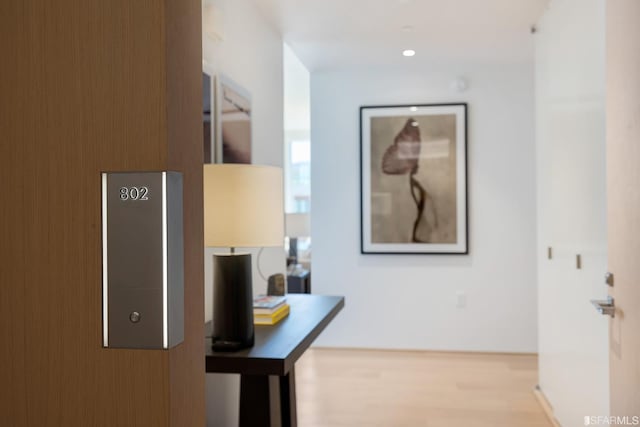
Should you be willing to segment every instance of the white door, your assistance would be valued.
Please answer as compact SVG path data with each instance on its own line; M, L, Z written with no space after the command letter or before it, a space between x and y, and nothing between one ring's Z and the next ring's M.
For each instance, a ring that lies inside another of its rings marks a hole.
M607 294L604 277L607 267L605 137L605 0L552 0L535 33L536 59L538 209L539 354L540 388L553 408L555 416L562 426L570 427L584 425L584 416L609 414L608 339L608 323L590 304L590 299L605 299Z

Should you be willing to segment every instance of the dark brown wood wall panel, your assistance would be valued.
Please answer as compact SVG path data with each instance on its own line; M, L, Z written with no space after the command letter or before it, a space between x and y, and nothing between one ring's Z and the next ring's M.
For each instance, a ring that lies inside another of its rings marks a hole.
M165 0L167 20L167 56L168 156L170 169L182 171L184 175L185 223L184 229L185 245L185 343L170 353L171 427L205 426L205 415L204 316L204 269L203 190L203 186L202 100L202 48L201 11L202 5L200 0Z
M19 165L26 154L26 147L22 144L13 144L17 140L21 140L26 131L19 127L12 126L27 110L22 100L22 94L14 81L20 76L17 70L27 68L27 58L20 54L20 47L25 41L25 35L20 20L23 14L23 5L18 2L0 2L0 102L0 181L3 188L0 193L0 342L0 411L0 418L10 419L18 426L25 425L27 413L26 406L26 384L24 380L26 347L25 340L24 312L25 306L24 301L25 279L24 275L25 257L25 243L22 231L15 228L18 218L16 206L25 204L21 175L11 173L6 169L11 165ZM12 41L7 38L8 34L15 34Z
M200 133L200 113L192 120L190 111L199 109L200 64L192 57L181 68L183 76L197 76L198 81L182 87L181 107L168 107L168 101L174 98L176 72L168 72L174 48L199 53L200 39L194 42L191 29L167 29L187 22L187 18L177 21L166 13L169 6L173 13L187 13L192 26L199 28L201 20L190 2L167 5L164 0L56 0L0 1L0 183L0 340L0 418L5 426L201 426L204 422L204 369L182 366L196 360L203 366L201 309L198 316L188 312L202 303L202 196L197 187L188 189L201 173L202 151L200 140L189 137ZM112 170L182 170L185 178L185 221L187 329L185 345L170 351L101 349L101 283L100 172ZM184 136L179 147L169 134L172 127Z

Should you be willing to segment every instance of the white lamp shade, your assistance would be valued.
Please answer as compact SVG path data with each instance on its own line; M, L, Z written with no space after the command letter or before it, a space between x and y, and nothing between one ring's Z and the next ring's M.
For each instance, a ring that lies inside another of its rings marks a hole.
M310 235L310 221L309 214L305 213L294 213L290 214L286 214L286 236L295 238L299 237L306 237Z
M205 247L251 247L282 246L284 237L283 184L282 168L243 164L205 164L204 169L204 215Z

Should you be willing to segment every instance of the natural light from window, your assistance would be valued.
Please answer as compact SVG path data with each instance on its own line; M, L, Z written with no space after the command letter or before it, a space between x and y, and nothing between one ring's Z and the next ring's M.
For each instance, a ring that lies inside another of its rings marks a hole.
M284 48L284 112L285 160L285 209L287 213L310 213L310 169L311 155L310 132L310 100L309 73L291 49L285 43Z

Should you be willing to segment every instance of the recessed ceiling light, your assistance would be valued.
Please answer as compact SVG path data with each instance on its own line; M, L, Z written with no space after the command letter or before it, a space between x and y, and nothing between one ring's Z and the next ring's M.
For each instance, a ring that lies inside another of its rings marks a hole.
M416 54L415 50L409 49L402 51L403 56L407 57L411 57L415 55Z
M410 111L415 112L419 109L417 108L419 107L413 106L411 108L410 106Z

